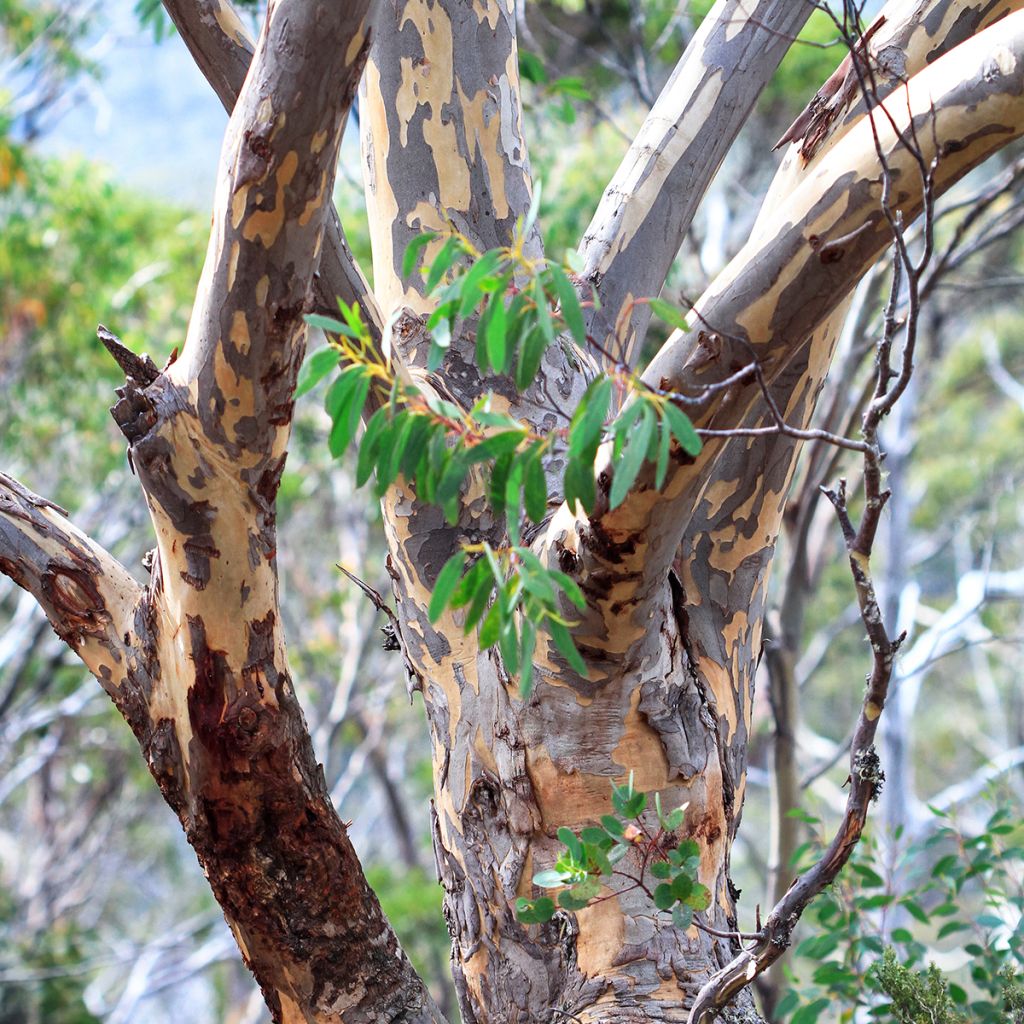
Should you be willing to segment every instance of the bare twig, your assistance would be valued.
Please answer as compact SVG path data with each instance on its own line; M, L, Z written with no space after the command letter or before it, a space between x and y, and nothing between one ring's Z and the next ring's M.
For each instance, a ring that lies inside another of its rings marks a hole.
M872 667L851 744L848 799L841 824L819 861L795 880L770 913L751 948L745 949L705 984L692 1007L688 1024L707 1024L740 991L779 959L792 942L793 930L808 903L837 877L861 837L870 803L878 797L885 777L873 744L893 673L894 660L905 636L890 638L883 620L871 572L870 560L882 513L890 493L882 487L882 452L879 440L879 426L907 388L911 376L920 306L920 281L933 253L934 200L934 164L924 161L912 120L909 132L900 135L891 115L878 101L871 65L855 58L860 39L848 27L858 23L859 10L851 0L844 0L844 20L835 22L847 41L852 67L866 101L882 172L882 211L892 230L894 251L892 284L882 334L876 349L874 387L862 420L862 440L864 508L858 525L850 515L845 479L834 489L822 489L834 507L847 550L861 618L872 652ZM892 176L875 126L874 111L881 109L918 165L924 194L924 245L917 261L910 257L901 214L892 208ZM893 343L901 328L905 333L898 371L892 364ZM902 288L908 293L905 321L895 316Z

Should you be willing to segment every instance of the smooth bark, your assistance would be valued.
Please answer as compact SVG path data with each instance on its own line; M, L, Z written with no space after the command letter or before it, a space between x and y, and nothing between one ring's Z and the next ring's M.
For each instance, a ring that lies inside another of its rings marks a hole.
M386 0L373 38L370 5L277 0L253 52L225 2L167 3L194 55L231 111L208 256L183 354L163 371L120 353L132 371L115 411L151 509L158 541L150 586L144 590L41 499L0 478L0 567L34 594L121 706L195 849L277 1021L440 1020L383 917L327 795L290 679L277 600L275 510L314 275L320 262L319 302L358 297L379 329L392 315L391 351L424 387L467 403L491 386L539 431L563 426L593 369L590 355L553 345L537 387L521 397L473 370L467 335L436 375L424 374L426 297L420 279L399 273L405 243L426 228L456 227L479 248L510 245L533 192L523 130L513 12L506 5ZM507 542L506 531L471 485L454 529L400 480L383 499L403 647L424 695L435 760L435 845L463 1020L473 1022L686 1020L696 997L701 1022L736 995L788 940L791 919L847 852L842 835L819 871L787 892L756 948L740 953L729 857L742 806L754 671L760 652L767 577L793 472L790 443L711 436L697 460L676 456L663 492L646 471L620 508L607 509L608 468L602 461L599 508L589 517L555 506L534 547L582 585L589 608L575 631L589 668L581 679L541 641L531 696L524 700L496 654L464 635L456 613L430 624L425 610L439 569L462 540ZM897 206L909 220L923 203L918 169L879 110L873 126L863 115L806 174L697 305L690 336L670 341L643 376L647 385L692 395L694 422L715 432L764 421L763 393L748 375L719 387L756 360L791 422L806 423L833 350L833 332L814 334L892 238L879 206L882 146ZM599 904L539 927L518 924L512 905L557 853L556 829L589 825L610 809L611 784L633 773L637 787L690 807L680 832L701 844L700 879L714 894L704 929L676 930L638 889L609 892ZM964 43L963 35L1012 4L903 5L907 31L922 23L942 58L891 94L887 111L904 131L911 117L927 161L937 156L939 192L1024 130L1024 13ZM684 61L666 100L682 109L662 121L671 167L650 169L644 140L632 153L639 180L622 218L600 216L601 232L608 296L640 293L636 239L658 221L667 228L648 295L657 291L691 210L673 203L679 176L693 170L699 195L721 156L697 113L710 110L728 139L743 119L725 102L735 88L748 106L770 62L754 59L755 84L737 75L761 27L748 20L725 29L721 52L704 42ZM369 52L362 123L379 317L332 217L331 190L344 119ZM802 20L790 5L762 4L764 14ZM872 794L867 782L855 786L858 815ZM531 233L526 252L541 256L540 235Z

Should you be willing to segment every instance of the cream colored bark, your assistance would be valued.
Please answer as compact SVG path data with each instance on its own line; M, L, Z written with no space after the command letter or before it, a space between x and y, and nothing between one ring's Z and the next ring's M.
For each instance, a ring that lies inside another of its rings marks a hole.
M490 389L540 432L563 427L594 368L590 355L553 345L537 386L524 396L474 368L468 335L454 340L451 359L429 379L423 373L425 299L421 285L398 274L403 245L423 229L453 223L481 248L508 244L532 197L511 11L507 5L386 0L375 24L369 3L340 7L322 0L277 0L252 55L226 0L168 4L186 41L232 111L207 261L183 356L162 372L139 363L115 410L153 514L158 551L150 587L138 590L121 568L68 527L56 511L5 478L0 479L0 568L31 590L111 692L139 737L155 778L182 821L277 1021L437 1021L438 1015L379 911L322 784L290 679L277 600L275 506L315 269L320 263L319 301L359 296L379 331L382 320L334 224L330 196L342 122L368 52L363 128L377 295L383 314L404 310L390 340L424 385L465 404ZM729 854L740 812L765 583L793 469L758 439L711 437L696 461L678 455L662 493L646 472L619 509L608 511L606 461L599 508L589 519L554 503L534 546L582 585L589 607L576 632L589 672L580 678L542 642L531 696L524 700L497 655L463 634L458 614L430 624L426 610L438 570L463 541L507 543L506 527L471 487L454 528L400 481L383 500L404 649L423 691L434 753L435 843L464 1021L518 1024L556 1018L610 1024L683 1020L722 962L731 966L697 1007L700 1020L742 989L751 962L759 969L784 936L773 920L755 950L739 961ZM669 342L643 376L649 385L698 395L758 360L794 422L809 418L832 348L831 332L814 333L891 239L879 206L881 171L871 126L861 115L788 193L757 236L700 300L691 336ZM700 878L715 896L703 930L672 928L637 889L621 890L587 910L535 927L517 923L512 904L556 853L556 828L586 826L610 808L611 783L630 774L670 805L690 801L684 834L701 844ZM992 17L1008 4L904 5L892 39L918 40L918 25L944 55L890 95L888 111L899 125L912 115L940 192L1024 129L1024 12L965 42L963 17ZM703 102L688 104L678 76L669 96L682 105L665 137L709 152L739 124L710 118L758 27L744 22L721 73L700 57ZM746 377L706 395L693 412L698 426L723 431L762 420L761 392ZM909 219L922 205L918 170L880 113L875 122L893 185L893 202ZM644 224L664 199L673 171L646 193L638 180L622 222L606 221L613 254L619 226ZM629 258L614 272L616 294L638 294ZM681 579L671 567L682 542Z

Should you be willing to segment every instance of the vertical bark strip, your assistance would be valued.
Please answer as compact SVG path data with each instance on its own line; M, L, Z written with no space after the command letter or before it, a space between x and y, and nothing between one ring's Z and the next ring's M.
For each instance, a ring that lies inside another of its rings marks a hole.
M511 244L516 220L528 211L533 190L523 125L514 8L501 0L485 0L472 4L443 0L382 0L381 26L368 63L362 113L366 192L373 248L375 290L386 315L405 306L418 313L429 311L418 275L402 280L402 258L409 241L428 229L447 234L450 225L465 235L480 251ZM534 230L529 252L540 255L540 235Z
M254 45L240 18L228 0L163 0L164 6L198 67L202 71L227 112L231 114L240 93L254 53ZM349 248L336 210L332 202L327 211L323 246L314 282L314 292L318 306L332 315L337 313L336 300L340 298L351 304L358 302L370 327L378 337L383 325L376 299Z
M633 303L658 295L705 192L762 91L815 6L805 0L718 0L695 34L605 192L580 247L584 263L583 279L597 289L602 307L590 311L588 329L604 348L632 366L639 356L650 317L649 306Z

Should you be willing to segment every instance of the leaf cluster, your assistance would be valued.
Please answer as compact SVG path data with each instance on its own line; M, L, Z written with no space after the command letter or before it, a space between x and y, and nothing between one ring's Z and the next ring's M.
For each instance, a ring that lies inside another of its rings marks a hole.
M442 241L436 233L428 232L412 240L403 259L403 277L414 274L421 252L438 241L441 245L423 272L424 288L437 302L426 324L432 336L427 368L438 369L463 321L475 320L476 362L481 372L511 375L519 392L526 391L534 381L546 349L565 332L580 346L586 345L585 321L579 296L564 267L549 260L532 260L524 254L521 238L514 246L478 253L465 237L455 232ZM521 230L528 233L537 213L541 192L538 185L532 208Z
M520 48L519 53L519 70L521 79L531 83L535 88L538 101L544 104L548 115L564 125L573 125L576 120L576 111L572 101L587 103L592 101L593 97L581 77L574 75L551 78L543 60L535 53Z
M944 822L924 841L907 848L898 887L875 842L865 839L834 887L815 902L804 917L817 931L796 946L797 963L812 964L809 981L802 984L796 979L777 1007L778 1018L796 1024L812 1024L842 1003L840 1021L851 1020L859 1010L884 1023L915 1024L922 1020L990 1024L1024 1021L1024 990L1018 974L1024 966L1024 823L1013 821L1004 808L991 815L983 829L972 835L960 832L943 812L935 812ZM960 949L967 964L946 975L926 965L940 951L947 954ZM810 843L796 857L813 856Z
M676 846L666 845L666 839L677 831L684 821L685 806L664 814L659 794L655 794L655 808L660 828L651 836L640 819L647 808L647 795L634 789L632 773L626 785L612 787L612 802L615 813L602 816L599 825L585 828L577 834L565 826L559 829L557 835L562 848L553 867L536 873L532 880L537 887L558 891L556 897L518 898L516 905L517 918L525 925L550 921L558 907L568 911L580 911L601 897L601 888L611 885L614 876L625 878L631 888L642 888L659 910L671 912L675 926L686 929L692 924L694 912L706 910L711 899L709 890L697 880L701 849L693 839L685 839ZM640 878L616 869L633 848L640 853ZM651 888L645 879L648 873L658 884Z
M468 410L403 380L376 352L359 307L339 303L341 317L307 316L308 323L327 332L331 344L310 355L301 372L295 395L300 396L337 371L323 401L331 423L328 448L339 458L354 440L372 388L379 402L359 442L356 471L358 487L374 477L380 497L401 476L423 502L439 506L452 526L458 522L463 494L477 480L496 518L505 520L509 546L467 545L450 558L437 579L429 613L434 622L447 610L466 608L465 630L479 628L481 648L498 645L510 676L519 674L524 691L529 689L538 628L544 629L575 673L586 675L586 666L572 638L564 608L585 609L585 599L573 579L543 563L522 541L525 522L539 525L560 498L557 480L552 487L548 456L557 448L565 459L560 491L569 505L591 513L597 502L595 465L601 445L607 445L612 482L608 499L612 509L622 503L647 461L655 465L655 486L664 485L674 444L690 457L700 453L701 441L688 417L667 396L643 387L634 376L600 374L588 385L567 426L541 435L506 411L497 411L489 394ZM482 374L510 374L518 391L529 389L551 344L588 344L582 303L567 267L526 255L523 240L536 219L540 188L512 246L478 253L463 235L420 234L407 248L402 267L405 277L419 272L436 305L426 324L432 338L428 366L438 368L455 338L474 331L476 363ZM660 302L656 309L682 323L680 313ZM432 248L430 263L419 263Z
M468 633L479 625L479 643L482 650L498 645L507 673L520 676L520 688L528 693L532 680L533 657L538 627L543 627L574 671L586 676L587 668L568 630L569 623L561 616L559 597L563 594L581 612L585 607L585 599L577 584L564 572L546 567L529 548L516 544L498 552L485 542L477 548L466 546L450 558L439 573L428 610L431 621L437 621L445 611L466 608L464 630Z

